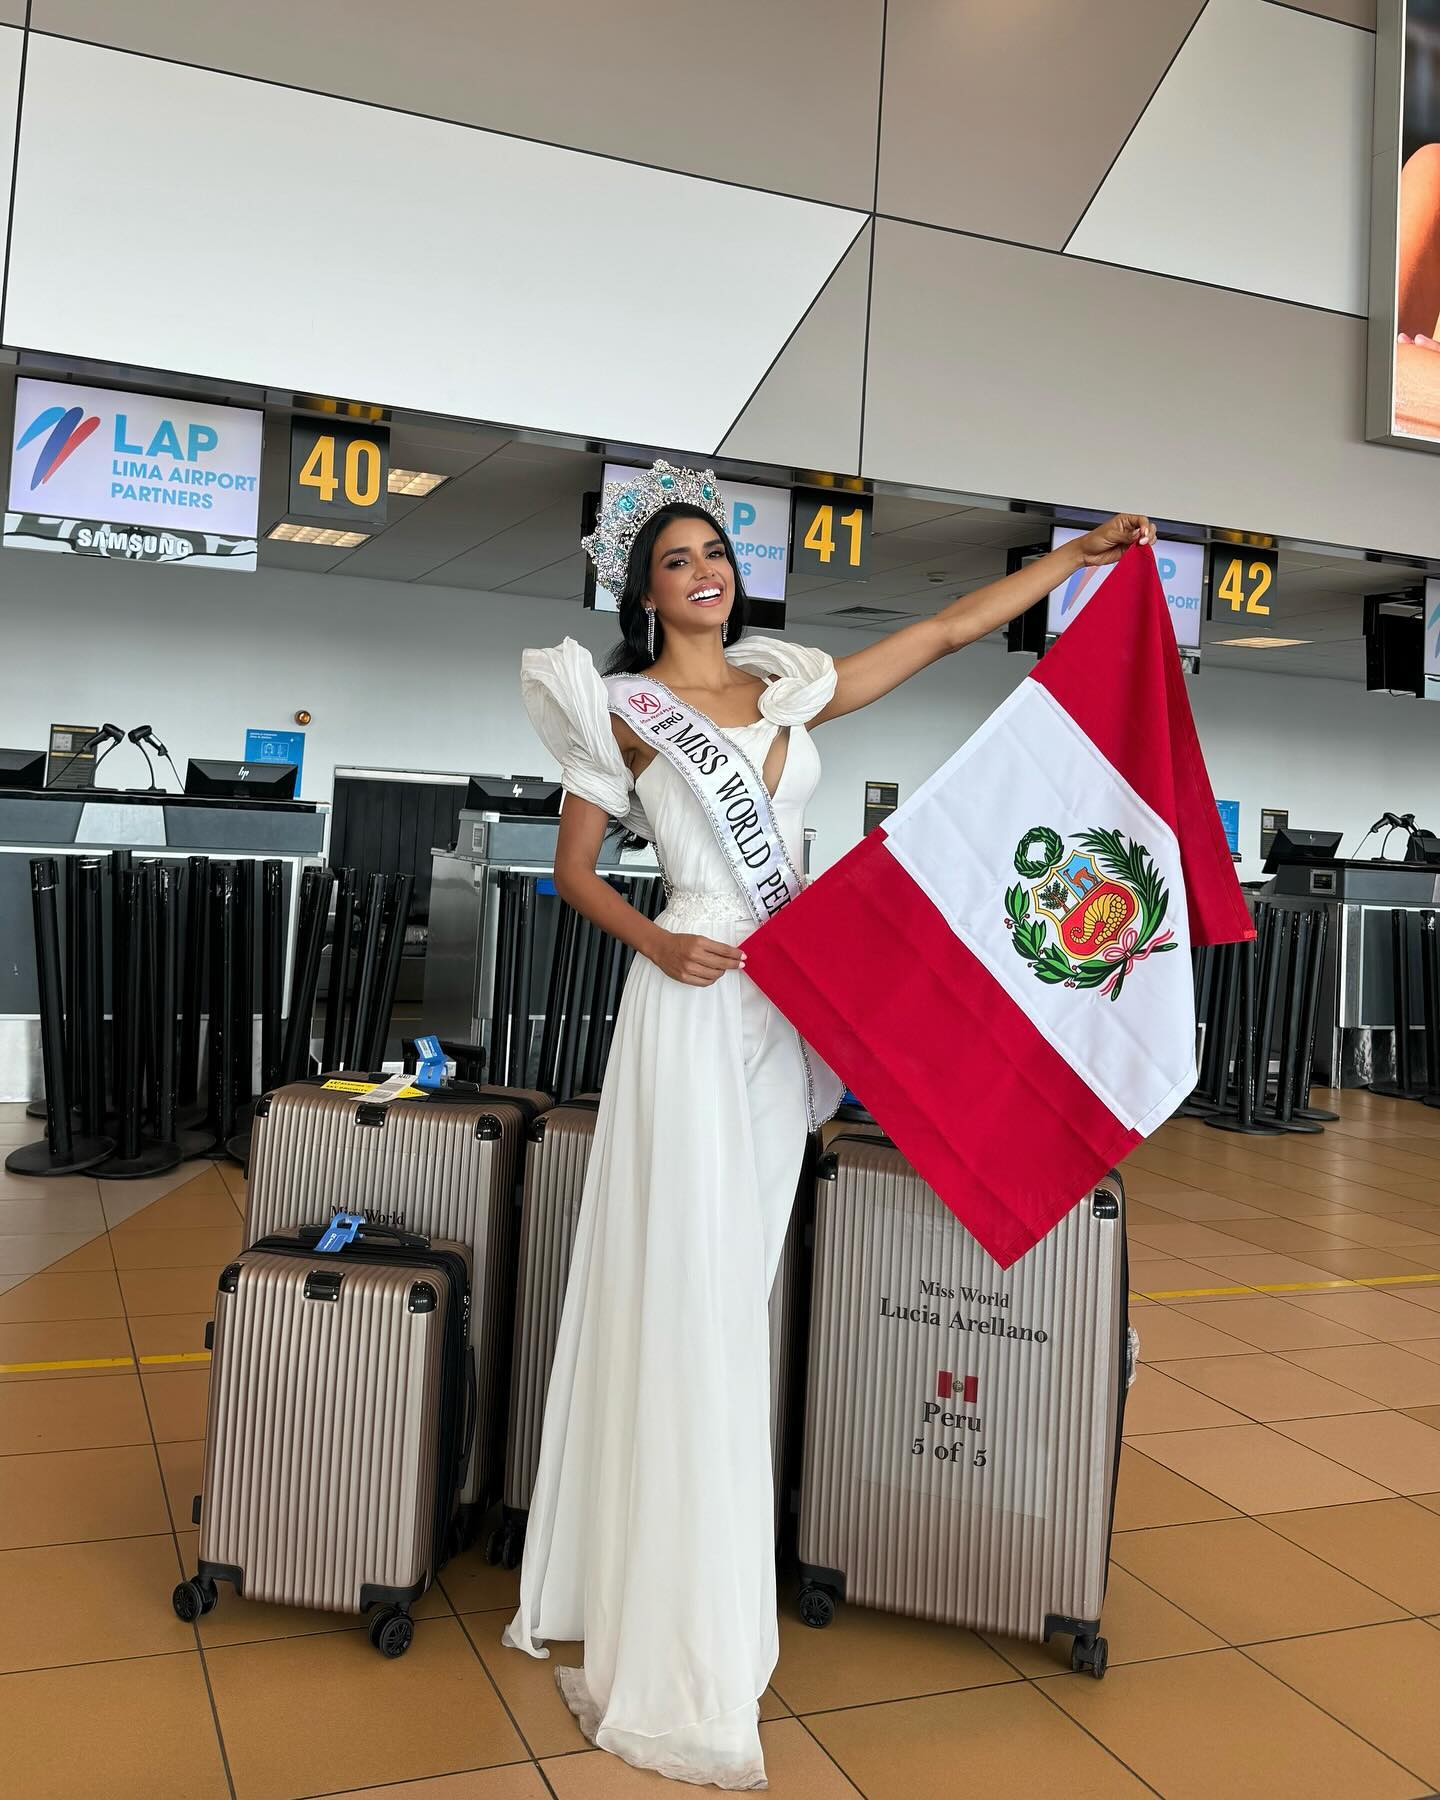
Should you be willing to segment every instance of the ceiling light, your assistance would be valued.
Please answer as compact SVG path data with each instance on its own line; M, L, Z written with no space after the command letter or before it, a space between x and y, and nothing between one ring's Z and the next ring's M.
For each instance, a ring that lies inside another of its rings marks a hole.
M445 475L429 472L392 468L388 476L388 493L422 497L427 495L450 478Z
M1223 640L1214 640L1214 645L1229 647L1240 647L1254 649L1278 648L1309 644L1313 640L1264 636L1254 636Z
M269 539L325 547L352 548L368 540L371 533L320 527L283 522L274 526L268 534Z

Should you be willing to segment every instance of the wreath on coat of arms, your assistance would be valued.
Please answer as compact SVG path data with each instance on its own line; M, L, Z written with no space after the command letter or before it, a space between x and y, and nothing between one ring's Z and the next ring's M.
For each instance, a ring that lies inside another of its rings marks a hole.
M1073 989L1098 989L1111 1000L1117 1000L1133 967L1151 955L1176 949L1171 930L1160 931L1168 908L1169 893L1145 847L1113 830L1093 830L1079 834L1069 849L1059 833L1045 826L1028 830L1017 846L1013 863L1022 881L1005 892L1006 924L1014 948L1041 982ZM1053 941L1048 934L1052 922L1057 935Z

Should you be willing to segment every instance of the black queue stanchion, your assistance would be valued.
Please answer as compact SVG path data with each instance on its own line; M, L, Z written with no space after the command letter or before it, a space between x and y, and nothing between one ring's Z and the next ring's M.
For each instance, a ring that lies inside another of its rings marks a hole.
M307 868L302 878L294 969L282 1059L281 1080L288 1083L309 1075L311 1034L333 875L329 869Z
M208 1106L204 1127L210 1142L205 1154L216 1157L227 1154L226 1147L236 1128L235 1092L233 1083L236 991L234 976L237 895L235 863L212 861L210 866L209 915L209 1027L207 1037L207 1074Z
M1289 912L1286 916L1287 940L1285 998L1280 1047L1280 1064L1273 1113L1273 1120L1291 1133L1317 1134L1323 1131L1323 1123L1302 1117L1297 1110L1301 1081L1300 1059L1304 1049L1305 980L1309 962L1309 949L1314 921L1313 909Z
M348 1023L348 1043L345 1051L344 1066L351 1069L362 1069L378 975L385 892L385 877L374 873L367 884L356 970Z
M1313 909L1312 929L1304 976L1305 988L1302 1016L1302 1040L1295 1117L1323 1123L1334 1122L1340 1117L1336 1112L1310 1105L1310 1095L1313 1079L1321 996L1329 929L1330 910L1322 905Z
M1440 1108L1440 916L1431 910L1421 914L1420 948L1426 1051L1426 1086L1421 1098L1424 1105Z
M80 988L79 894L82 856L71 854L63 858L64 920L63 944L65 962L64 981L66 1027L67 1075L71 1105L77 1113L81 1110L83 1092L82 1049L80 1032L75 1015Z
M558 1093L565 1004L575 955L580 916L572 907L562 904L557 924L548 977L545 1009L536 1082L539 1089L553 1096Z
M209 904L209 857L190 856L187 861L184 896L183 960L181 978L181 1017L177 1076L177 1099L181 1117L186 1125L196 1125L205 1113L199 1097L199 1069L202 1019L206 1001L206 962Z
M12 1150L4 1163L10 1173L56 1176L93 1168L111 1154L115 1141L102 1134L77 1131L72 1116L68 1079L62 963L57 895L58 867L54 857L32 858L30 867L47 1129L44 1139Z
M488 1041L492 1079L496 1085L509 1085L514 1023L514 994L517 950L516 929L518 877L509 871L499 873L496 880L497 918L492 974L491 1014Z
M1421 1099L1423 1091L1413 1078L1411 1024L1408 910L1394 907L1391 912L1392 986L1394 1021L1394 1079L1387 1082L1370 1082L1370 1091L1378 1095L1409 1100Z
M1255 1101L1257 1109L1263 1110L1266 1102L1287 925L1290 915L1262 902L1256 908L1258 972L1257 977L1258 1022L1257 1027Z
M1233 1111L1226 1110L1202 1121L1207 1127L1250 1135L1280 1135L1284 1128L1255 1116L1257 1037L1257 945L1254 939L1238 945L1240 970L1239 986L1240 1014L1236 1076L1236 1104Z
M77 908L77 931L79 950L76 999L73 1006L79 1050L80 1078L77 1089L82 1133L99 1138L105 1111L104 1042L104 974L102 940L102 863L97 859L80 860Z
M412 875L401 873L392 877L384 918L384 930L379 956L377 980L369 1018L362 1068L379 1070L383 1063L401 967L413 882Z
M111 908L109 956L111 1013L109 1040L109 1091L111 1104L106 1117L118 1127L121 1087L119 1047L125 1039L126 1027L124 1012L126 1001L123 973L127 951L128 923L126 877L133 867L133 854L127 850L115 850L109 856L109 889Z
M1216 1109L1216 1103L1205 1095L1206 1073L1212 1057L1214 1028L1212 1002L1216 986L1217 947L1203 946L1192 949L1192 975L1197 1036L1197 1075L1195 1088L1177 1110L1178 1117L1210 1117Z
M177 1162L182 1154L177 1125L177 993L178 987L177 872L168 861L160 861L147 870L146 914L147 978L152 1038L149 1126L152 1135L159 1145L174 1146Z
M340 869L331 942L330 973L322 1051L322 1069L329 1071L342 1067L344 1052L344 1032L356 897L356 870L348 866Z
M282 1021L284 962L283 905L283 865L277 860L270 859L261 864L262 886L261 917L261 1087L263 1092L276 1085L279 1079L282 1045Z
M253 860L239 860L236 865L236 914L235 955L232 967L235 989L235 1031L232 1038L234 1086L237 1118L247 1117L254 1096L255 940L255 881L257 866Z
M522 877L517 892L517 946L513 992L513 1020L512 1053L507 1072L507 1085L526 1086L531 1051L531 969L534 953L534 936L538 903L536 877Z
M124 961L115 971L117 1000L123 994L123 1033L115 1041L119 1115L119 1141L115 1154L95 1169L98 1180L135 1179L155 1175L178 1165L181 1153L176 1142L164 1142L142 1131L143 1028L146 1012L141 981L149 908L144 890L146 878L141 871L129 866L121 872L119 900L125 912Z

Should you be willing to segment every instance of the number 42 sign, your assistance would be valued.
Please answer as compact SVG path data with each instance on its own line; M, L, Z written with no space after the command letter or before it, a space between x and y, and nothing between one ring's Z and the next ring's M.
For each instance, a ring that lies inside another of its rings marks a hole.
M1216 546L1211 551L1211 594L1210 617L1225 616L1221 609L1228 609L1228 616L1243 615L1268 618L1272 610L1270 603L1278 569L1278 553L1272 549L1250 546Z

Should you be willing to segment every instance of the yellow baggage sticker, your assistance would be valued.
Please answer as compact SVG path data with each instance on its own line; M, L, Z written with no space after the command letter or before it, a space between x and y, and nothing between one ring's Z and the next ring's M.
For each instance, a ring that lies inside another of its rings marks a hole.
M372 1082L351 1081L338 1078L329 1078L322 1083L324 1090L361 1094L373 1092L380 1084ZM394 1098L424 1098L428 1097L425 1091L414 1087L406 1087L395 1093Z

